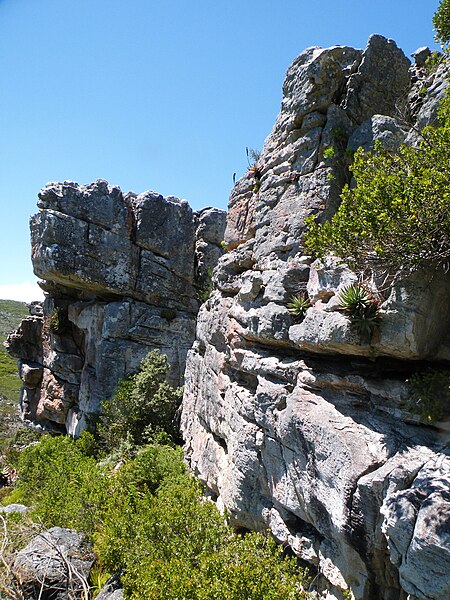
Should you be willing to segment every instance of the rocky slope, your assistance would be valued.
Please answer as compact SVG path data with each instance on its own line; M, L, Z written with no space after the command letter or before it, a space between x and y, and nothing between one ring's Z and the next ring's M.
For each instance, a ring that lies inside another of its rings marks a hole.
M183 380L186 354L195 337L195 320L199 305L198 297L209 287L210 272L223 252L220 245L223 240L226 212L208 208L195 214L186 201L149 192L123 195L119 188L99 181L85 187L71 182L48 184L39 194L39 212L31 220L32 261L36 275L44 280L42 286L47 295L43 307L33 306L33 313L7 341L9 352L20 359L20 373L24 384L21 396L23 418L53 430L77 434L99 415L101 401L112 396L119 379L134 371L150 349L158 348L168 356L171 366L170 378L173 384L180 385Z
M313 263L301 247L305 218L313 213L323 220L335 212L343 184L349 180L348 155L359 146L372 147L377 138L390 148L417 140L417 127L432 123L446 86L445 66L430 74L425 67L426 49L418 52L413 67L393 41L372 35L364 52L347 47L309 48L297 58L286 73L281 111L254 168L236 184L230 199L226 238L230 251L221 258L214 274L216 289L198 313L196 341L188 355L182 425L188 460L195 473L204 481L211 497L228 510L237 526L254 529L269 528L278 540L317 568L319 584L328 598L341 598L348 588L357 600L443 600L450 597L450 537L450 461L445 430L424 425L410 409L412 391L406 379L429 364L449 364L450 278L423 273L396 283L382 305L383 321L369 343L364 343L337 308L339 291L357 276L337 262ZM299 324L286 308L290 297L306 291L313 305Z

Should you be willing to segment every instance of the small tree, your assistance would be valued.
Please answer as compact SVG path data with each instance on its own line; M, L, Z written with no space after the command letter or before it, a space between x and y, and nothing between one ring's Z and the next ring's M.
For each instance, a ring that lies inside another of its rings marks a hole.
M450 263L450 172L450 99L448 95L442 102L439 114L440 124L437 128L429 127L422 131L422 142L419 147L402 146L396 154L383 148L381 143L376 144L373 152L357 151L351 169L357 184L353 189L346 185L341 195L342 201L338 211L330 221L320 224L311 217L308 221L309 228L305 237L305 243L309 250L320 257L330 252L348 261L357 269L362 271L370 267L375 271L395 272L400 269L411 271L424 267L448 270Z
M182 398L182 388L174 388L167 383L166 379L169 368L167 357L154 349L141 363L139 372L131 376L126 380L120 380L115 396L103 403L103 415L99 429L100 435L108 449L113 449L127 440L134 444L139 445L161 436L170 436L174 441L179 441L179 432L174 420Z
M433 17L433 25L435 29L436 33L435 37L436 41L440 42L444 47L447 46L450 41L450 0L441 0L441 1L437 10Z

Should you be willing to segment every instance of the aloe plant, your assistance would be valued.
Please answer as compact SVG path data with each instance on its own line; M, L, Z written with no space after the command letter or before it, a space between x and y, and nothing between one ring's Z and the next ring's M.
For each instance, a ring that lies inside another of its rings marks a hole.
M311 303L307 295L303 294L292 295L287 305L290 314L296 319L301 320L305 317L307 309L311 307Z
M356 283L343 288L339 295L340 306L349 318L352 325L359 335L363 337L371 337L375 327L381 322L380 305L379 300L362 284Z

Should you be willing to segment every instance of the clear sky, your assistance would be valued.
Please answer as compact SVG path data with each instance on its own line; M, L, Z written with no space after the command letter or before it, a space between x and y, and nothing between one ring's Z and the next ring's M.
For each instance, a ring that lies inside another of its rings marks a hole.
M393 38L408 56L421 45L434 46L431 20L439 0L277 0L231 0L223 1L189 0L0 0L0 199L2 224L0 239L0 298L29 299L36 296L30 258L28 219L36 210L37 191L48 181L73 180L83 184L101 178L138 193L148 189L188 199L194 209L210 206L226 208L234 171L240 177L246 170L245 146L260 149L278 114L284 73L294 58L307 46L349 45L363 49L371 32Z

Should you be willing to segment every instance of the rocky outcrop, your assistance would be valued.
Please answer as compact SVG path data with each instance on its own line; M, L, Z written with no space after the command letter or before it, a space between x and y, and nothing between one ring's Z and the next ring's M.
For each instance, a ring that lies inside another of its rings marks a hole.
M430 74L421 62L412 67L393 41L372 35L364 52L347 47L309 48L297 58L287 72L280 114L256 164L236 185L231 194L226 236L229 252L220 259L213 276L216 289L198 313L196 341L188 355L182 421L187 460L219 505L226 508L237 526L253 529L270 528L277 539L315 567L325 597L341 599L348 589L356 600L444 600L450 596L449 491L448 435L444 423L431 426L414 412L410 376L431 366L449 366L450 275L418 274L397 282L386 291L375 279L368 283L381 297L382 321L369 340L362 339L339 308L339 292L358 277L345 266L329 260L321 264L304 255L302 236L307 215L316 215L321 222L336 211L342 186L349 181L348 158L359 145L370 149L377 139L393 150L404 141L417 142L417 124L428 124L446 87L443 67ZM286 307L293 295L307 293L312 305L300 323ZM416 94L423 84L431 96Z
M36 275L42 279L46 298L42 311L33 305L33 315L23 321L17 332L9 336L7 345L10 352L20 359L20 374L24 384L21 397L22 412L25 419L51 429L76 434L96 418L101 409L101 402L113 395L119 379L134 371L149 351L156 348L167 355L171 365L170 380L175 385L182 384L187 352L194 339L199 297L209 287L211 270L222 253L221 243L224 233L226 212L208 208L195 214L186 201L149 192L138 195L130 193L124 195L118 187L108 185L106 181L98 181L85 187L71 182L48 184L39 194L39 212L31 220L32 261Z
M17 553L12 566L12 571L20 587L21 597L27 600L33 600L37 598L44 600L68 600L75 598L88 597L89 591L88 576L94 560L93 552L82 535L72 530L54 527L47 531L35 536L28 545Z

